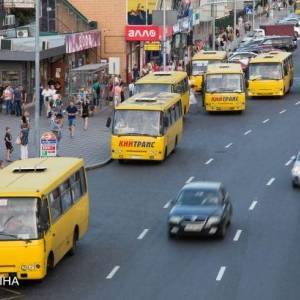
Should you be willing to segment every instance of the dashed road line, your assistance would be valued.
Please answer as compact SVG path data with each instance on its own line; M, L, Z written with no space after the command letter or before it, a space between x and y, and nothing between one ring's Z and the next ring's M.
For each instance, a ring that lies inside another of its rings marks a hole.
M189 178L186 182L187 183L189 183L193 181L194 177L193 176Z
M221 266L217 276L216 279L216 281L221 281L226 270L226 267L225 266Z
M120 266L116 265L118 266L115 266L112 270L106 277L106 279L112 279L116 273L117 273L120 268Z
M241 235L242 231L240 228L239 231L238 229L233 239L233 241L236 241L234 242L238 241Z
M288 110L285 109L281 111L280 110L279 114L282 114L286 112Z
M253 131L251 130L247 130L249 131L244 132L244 135L248 135L249 134Z
M274 177L272 178L268 181L266 185L269 186L271 186L274 181L275 181L275 178Z
M142 240L146 235L148 233L149 229L144 229L141 233L137 238L138 240Z
M209 160L205 162L205 165L208 165L215 159L211 158Z
M224 147L227 149L230 148L233 144L234 143L230 143Z
M170 200L162 207L165 209L169 208L171 204L172 201Z
M288 166L294 161L295 157L296 156L292 156L285 164L285 166Z
M300 101L298 101L294 104L297 105L299 105L300 103Z
M249 208L249 210L254 210L255 206L257 205L258 201L254 200L251 204Z
M265 123L269 122L270 119L265 119L266 120L262 121L263 124L267 124Z

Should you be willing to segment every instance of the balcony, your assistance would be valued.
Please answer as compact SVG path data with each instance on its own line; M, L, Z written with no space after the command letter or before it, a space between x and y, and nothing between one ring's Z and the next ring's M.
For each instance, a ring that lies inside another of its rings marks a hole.
M6 8L25 8L23 9L30 8L34 8L35 2L34 0L2 0L5 9Z

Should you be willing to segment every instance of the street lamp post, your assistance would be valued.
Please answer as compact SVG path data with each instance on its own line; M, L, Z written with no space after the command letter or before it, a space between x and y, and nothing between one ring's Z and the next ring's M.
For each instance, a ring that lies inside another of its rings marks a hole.
M39 110L40 112L40 57L39 36L40 26L39 26L40 4L40 0L35 0L35 20L36 24L35 31L35 109L34 130L34 143L35 149L34 153L36 157L40 156L39 142L40 136L39 126L40 120Z
M163 70L166 71L166 0L163 0Z
M252 7L253 5L252 12L252 28L254 31L255 27L254 29L255 25L255 0L253 0Z

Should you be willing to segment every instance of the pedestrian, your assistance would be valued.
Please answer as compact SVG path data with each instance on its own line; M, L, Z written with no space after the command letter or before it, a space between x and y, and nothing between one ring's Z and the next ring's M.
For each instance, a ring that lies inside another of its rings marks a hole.
M18 87L14 89L14 108L16 117L20 117L22 114L22 110L21 106L22 100L22 87L20 84Z
M88 128L89 109L89 101L90 100L86 99L85 100L81 102L81 117L83 118L84 124L84 130L87 130Z
M49 116L50 108L50 104L49 104L51 96L51 90L50 92L49 86L46 86L42 91L43 100L44 104L46 107L46 111L47 117Z
M93 105L96 107L100 106L100 100L101 88L100 84L98 80L96 80L93 85L92 87L93 95Z
M6 151L6 156L5 154L6 160L7 162L11 162L11 155L14 149L12 143L12 136L10 131L11 131L10 127L7 127L6 126L4 139Z
M6 115L10 114L12 113L12 109L14 94L12 87L9 84L5 89L3 93L4 103L5 101L6 107Z
M26 117L23 117L22 120L20 135L20 145L21 159L28 159L28 152L29 134L29 125L26 119Z
M135 85L133 80L132 80L128 87L129 91L129 97L132 97L134 95L135 91Z
M27 102L27 92L25 88L23 87L25 86L20 85L21 93L22 96L21 101L21 109L22 115L24 114L25 110L25 106Z
M116 84L113 91L114 99L114 105L115 107L119 105L121 101L121 93L122 89L118 83L117 86Z
M125 101L125 90L123 89L125 89L123 81L121 81L120 83L121 91L121 95L120 93L121 99L121 103Z
M50 129L52 133L56 136L57 142L57 156L58 154L59 148L59 144L61 140L62 136L63 119L63 115L62 114L58 114L53 118L51 120L50 125Z
M71 101L69 105L66 109L66 110L68 117L68 124L70 133L70 137L72 138L74 137L76 121L76 116L78 112L78 110L76 106L75 107L74 102Z

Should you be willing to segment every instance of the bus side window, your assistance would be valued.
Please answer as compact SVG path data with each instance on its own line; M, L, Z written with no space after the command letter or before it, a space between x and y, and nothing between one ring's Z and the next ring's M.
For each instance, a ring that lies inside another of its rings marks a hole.
M73 200L73 202L77 202L80 198L82 195L82 193L80 181L80 175L78 170L77 172L70 177L71 189Z
M164 131L163 129L164 135L166 133L168 129L171 125L170 115L169 110L165 112L164 113L163 117L164 121L163 123L164 127Z
M177 120L176 115L175 106L174 106L170 108L171 120L171 121L173 125L176 121Z
M284 76L287 76L288 74L288 66L287 61L284 61Z
M39 202L38 201L39 205L38 224L39 232L47 232L49 228L50 224L49 217L49 212L47 198L43 198Z
M80 171L80 178L82 190L82 192L84 195L87 191L86 177L84 169L85 168L81 168Z
M57 187L56 189L52 191L49 195L50 210L51 214L51 219L52 223L62 214L62 210L61 206L59 189Z
M180 101L176 103L176 108L175 106L176 111L177 119L181 117L182 116L181 105L181 101Z
M64 212L69 209L68 208L72 206L72 199L70 185L69 179L62 184L60 185L59 190L60 188L61 200L61 204L63 212Z

